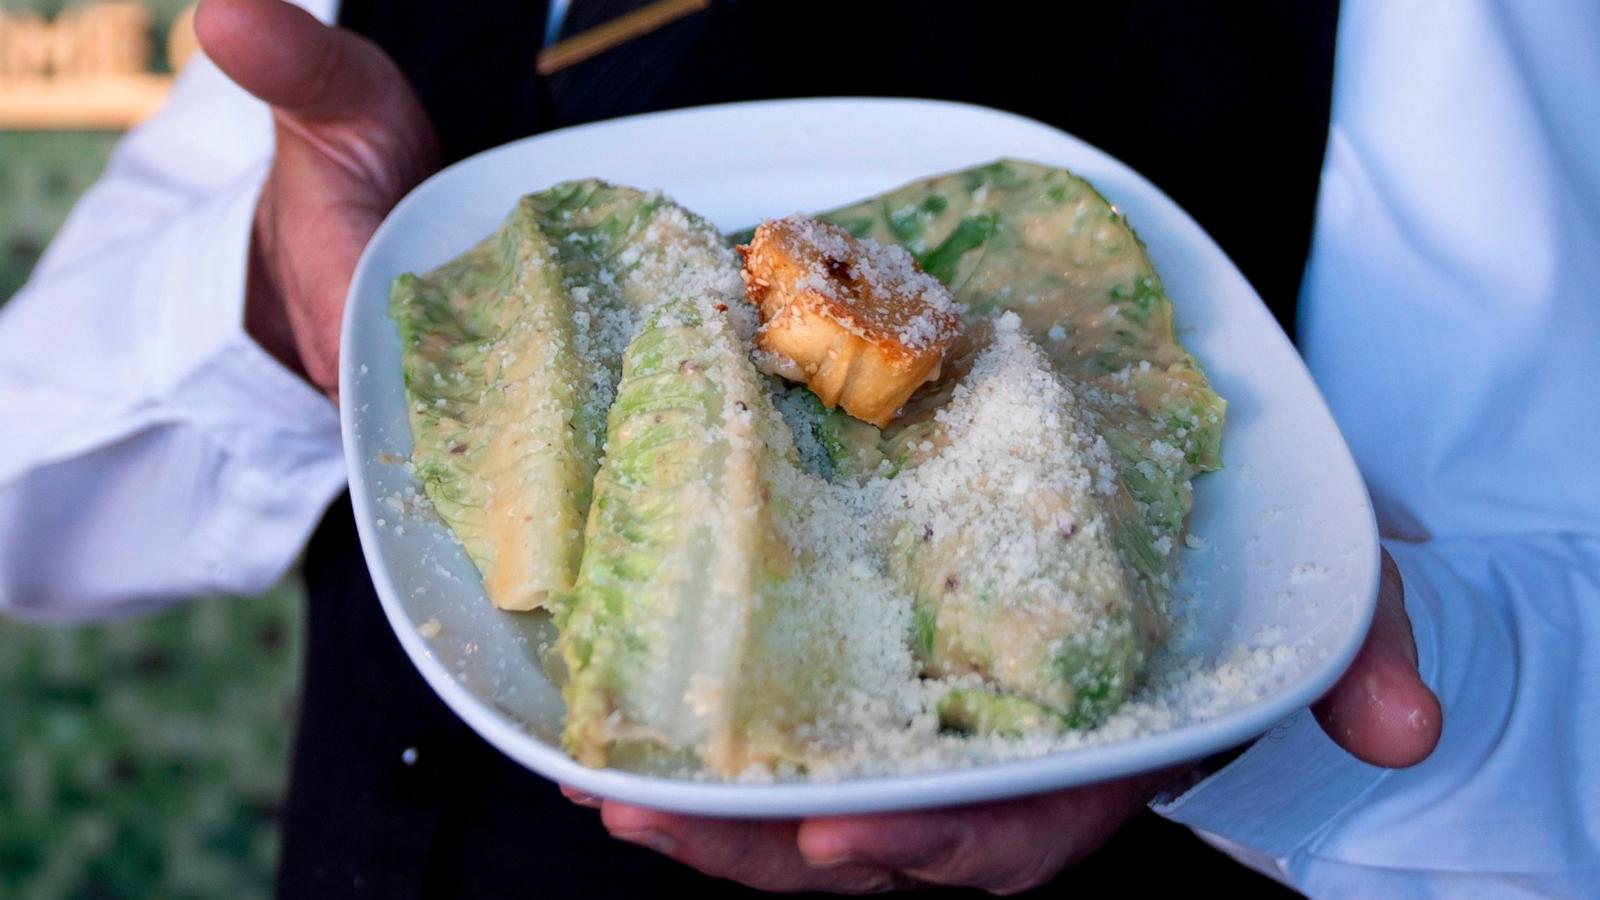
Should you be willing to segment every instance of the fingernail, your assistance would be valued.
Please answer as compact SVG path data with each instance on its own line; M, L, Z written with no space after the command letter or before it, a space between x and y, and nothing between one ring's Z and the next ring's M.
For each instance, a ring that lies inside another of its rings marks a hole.
M808 857L805 861L814 868L829 869L860 864L866 862L866 858L853 851L847 851L835 856L823 857Z
M1411 710L1407 718L1408 724L1415 733L1421 734L1430 731L1431 727L1431 720L1420 708Z
M646 847L664 855L671 855L676 849L676 841L664 834L653 830L619 833L614 834L617 838Z
M573 803L590 808L600 808L602 801L599 797L565 784L560 784L559 788L562 795Z

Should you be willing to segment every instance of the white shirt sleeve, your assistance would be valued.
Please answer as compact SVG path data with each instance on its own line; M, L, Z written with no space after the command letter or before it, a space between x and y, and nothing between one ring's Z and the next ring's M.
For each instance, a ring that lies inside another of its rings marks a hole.
M1600 88L1600 6L1584 2L1428 0L1409 3L1357 0L1343 5L1333 117L1312 255L1302 299L1302 347L1368 480L1390 548L1403 574L1424 677L1444 704L1444 736L1433 757L1411 770L1385 771L1356 762L1326 738L1308 712L1292 717L1220 772L1160 810L1253 866L1315 896L1591 895L1600 872L1600 670L1592 657L1600 632L1600 391L1594 368L1600 332L1600 130L1592 103Z
M166 108L121 141L104 175L81 200L22 291L0 311L0 406L7 418L0 457L0 611L25 618L68 620L134 613L200 594L261 591L281 577L344 480L336 411L329 401L266 354L243 331L243 299L253 211L272 150L270 113L199 56L179 76ZM316 3L314 11L328 17L332 3Z

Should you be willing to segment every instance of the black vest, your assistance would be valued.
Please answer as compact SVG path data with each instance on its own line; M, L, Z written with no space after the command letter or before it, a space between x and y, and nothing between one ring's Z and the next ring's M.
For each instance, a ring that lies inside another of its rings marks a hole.
M435 123L448 161L543 130L639 112L726 101L814 95L905 96L953 99L1010 110L1065 129L1129 163L1175 199L1217 239L1289 331L1309 239L1329 109L1336 2L1238 2L1000 3L881 0L725 0L712 8L549 78L537 78L532 64L545 27L545 3L508 0L346 0L339 21L382 45L411 79ZM742 896L748 893L607 837L592 811L570 805L548 784L489 748L437 700L405 658L382 616L359 553L347 503L340 502L320 527L306 558L309 605L305 690L285 819L279 892L286 897L371 895L379 897L642 896ZM1205 886L1259 893L1274 887L1212 852L1178 827L1145 815L1093 859L1039 892ZM632 6L625 0L574 1L565 32L574 33Z

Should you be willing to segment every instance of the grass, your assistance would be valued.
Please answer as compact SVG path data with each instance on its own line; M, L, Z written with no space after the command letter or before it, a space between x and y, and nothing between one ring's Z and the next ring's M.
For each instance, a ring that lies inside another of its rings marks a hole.
M0 620L0 794L0 897L268 897L271 892L277 847L276 820L291 739L299 673L301 599L292 580L262 599L210 599L142 620L82 627L38 627Z

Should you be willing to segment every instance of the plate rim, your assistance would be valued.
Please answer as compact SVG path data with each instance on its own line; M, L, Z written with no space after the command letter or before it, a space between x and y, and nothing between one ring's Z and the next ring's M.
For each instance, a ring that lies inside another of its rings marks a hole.
M733 115L754 110L839 106L987 116L1046 131L1112 163L1177 215L1175 219L1209 245L1244 285L1270 323L1272 339L1282 342L1339 440L1330 451L1354 476L1368 529L1358 542L1368 574L1350 635L1338 648L1277 693L1225 713L1166 732L1027 758L908 774L778 783L744 783L672 778L584 766L517 725L456 679L434 654L403 607L375 535L376 499L366 480L355 402L340 403L341 436L353 510L363 557L386 618L410 660L441 700L490 744L536 774L598 796L681 813L744 818L762 818L907 810L1002 799L1112 780L1195 759L1239 743L1250 743L1279 721L1321 697L1349 667L1364 641L1374 614L1380 575L1378 533L1372 505L1351 453L1305 363L1232 260L1187 211L1131 166L1069 132L1018 114L976 104L917 98L842 96L732 102L646 113L547 131L481 151L441 169L412 189L386 216L364 248L351 279L341 320L340 392L343 399L358 396L358 360L353 348L359 289L368 281L375 250L411 209L441 182L500 154L514 153L526 145L571 139L572 135L652 126L665 120ZM1070 777L1069 769L1095 770L1094 777Z

